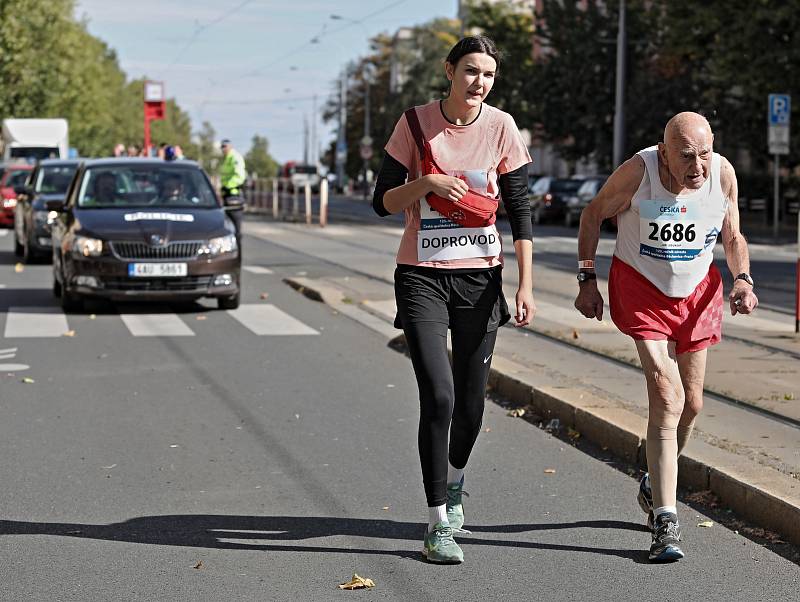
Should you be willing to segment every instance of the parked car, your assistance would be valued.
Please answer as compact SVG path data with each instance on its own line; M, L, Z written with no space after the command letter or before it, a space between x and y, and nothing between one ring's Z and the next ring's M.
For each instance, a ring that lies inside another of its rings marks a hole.
M30 175L33 167L27 164L4 164L2 170L2 175L0 175L0 197L2 204L0 208L0 227L11 228L14 224L14 214L17 203L17 195L14 187L24 185Z
M564 218L565 227L571 227L578 224L583 210L598 193L608 178L608 176L602 175L590 176L583 180L575 195L567 197Z
M53 291L66 311L79 311L85 298L104 298L114 300L134 300L189 301L204 297L216 298L220 309L234 309L239 306L241 257L235 224L227 212L241 210L241 205L226 207L216 194L206 173L193 161L164 162L156 159L120 158L87 160L80 163L64 200L53 200L46 202L47 210L59 212L51 227L53 244Z
M563 220L566 212L566 198L575 196L583 181L583 178L556 178L549 176L545 176L536 181L531 190L530 194L532 221L535 224L543 223L547 221L556 221Z
M52 254L52 247L46 202L50 200L63 200L78 165L76 160L55 160L40 161L33 170L26 184L15 187L17 201L14 218L15 255L23 256L26 262L41 258L50 258Z

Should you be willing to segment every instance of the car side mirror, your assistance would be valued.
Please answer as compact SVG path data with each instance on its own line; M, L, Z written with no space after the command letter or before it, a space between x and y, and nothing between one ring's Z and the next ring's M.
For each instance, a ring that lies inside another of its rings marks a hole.
M52 200L47 200L45 204L47 210L49 211L62 212L65 204L63 199L54 199Z

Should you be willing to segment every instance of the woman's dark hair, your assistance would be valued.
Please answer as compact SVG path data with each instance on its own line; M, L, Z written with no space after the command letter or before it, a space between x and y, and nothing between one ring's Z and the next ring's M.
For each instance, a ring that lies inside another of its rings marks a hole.
M493 58L499 67L501 56L493 41L488 37L481 35L465 37L458 41L449 52L446 61L455 67L463 56L474 53L484 53Z

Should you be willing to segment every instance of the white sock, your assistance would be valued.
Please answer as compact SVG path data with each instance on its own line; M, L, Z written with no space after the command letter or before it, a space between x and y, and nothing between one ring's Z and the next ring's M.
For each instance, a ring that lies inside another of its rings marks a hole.
M449 522L447 518L446 508L446 504L441 504L443 505L437 506L429 507L429 515L428 532L431 532L436 524L441 522L449 525Z
M671 513L677 516L677 510L676 506L661 506L653 510L654 517L658 517L660 515L664 513Z
M448 468L447 483L450 484L456 483L460 483L464 476L464 468L459 469L452 466L448 461Z

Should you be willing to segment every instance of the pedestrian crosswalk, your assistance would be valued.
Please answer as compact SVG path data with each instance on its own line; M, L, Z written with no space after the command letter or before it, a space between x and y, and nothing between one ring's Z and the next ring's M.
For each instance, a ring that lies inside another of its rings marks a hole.
M208 325L221 320L229 320L230 327L242 326L251 333L258 336L297 336L320 335L317 330L272 304L243 304L237 309L224 312L213 311L203 314L204 321L196 321L197 316L193 314L180 315L165 310L152 313L127 313L103 315L101 320L91 321L91 327L95 328L110 320L120 320L132 337L189 337L208 332ZM57 338L75 335L75 323L82 323L82 328L86 328L87 316L66 316L60 308L49 306L36 307L10 307L6 313L0 312L0 324L4 323L3 336L8 339L23 338Z

